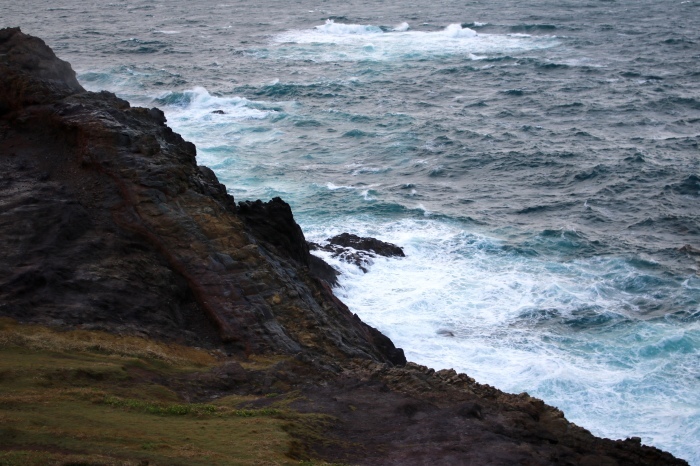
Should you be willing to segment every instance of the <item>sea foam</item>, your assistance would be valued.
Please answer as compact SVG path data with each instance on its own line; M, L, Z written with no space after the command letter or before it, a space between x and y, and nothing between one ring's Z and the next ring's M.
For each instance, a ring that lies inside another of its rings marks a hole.
M332 35L366 35L381 34L382 32L381 28L375 26L351 24L335 23L333 19L328 19L325 24L314 28L318 33Z
M451 38L469 38L476 37L477 33L473 30L468 28L464 28L459 24L452 24L447 26L443 32L447 36Z
M700 396L687 391L694 383L697 349L700 345L700 320L689 325L649 311L663 302L659 294L683 307L691 304L700 287L700 278L692 276L671 284L662 274L632 258L619 257L561 260L555 255L524 253L504 240L465 231L456 223L433 217L384 223L356 217L339 219L336 225L305 225L305 229L316 242L345 230L364 236L375 236L404 247L406 258L376 258L366 275L354 265L320 254L342 272L338 296L364 320L388 334L396 344L405 349L408 359L436 368L451 367L510 392L527 392L563 409L568 419L581 425L594 426L593 433L617 439L637 434L648 444L691 442L699 435ZM604 415L606 424L595 421ZM555 242L543 249L556 249ZM685 431L680 425L694 426ZM548 233L543 238L557 239Z
M478 34L473 30L456 23L448 25L442 31L411 31L407 22L383 31L379 26L336 23L329 19L324 25L305 30L292 30L274 36L273 41L279 47L265 52L267 56L283 59L308 59L312 54L315 61L394 60L408 60L460 54L468 57L482 55L508 53L552 47L557 45L556 39L550 37L520 36L501 34Z

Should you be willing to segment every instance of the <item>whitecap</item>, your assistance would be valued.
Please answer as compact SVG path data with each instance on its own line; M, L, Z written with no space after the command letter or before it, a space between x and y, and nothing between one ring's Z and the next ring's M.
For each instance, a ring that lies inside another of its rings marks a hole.
M457 54L469 56L474 61L494 54L505 53L511 54L519 52L552 47L559 43L553 38L511 34L478 34L472 29L463 27L457 23L451 24L439 31L418 31L406 29L401 25L385 33L381 28L372 25L342 24L328 20L326 24L303 30L290 30L272 37L273 42L278 45L265 51L265 56L286 60L311 60L315 62L371 60L381 61L394 60L410 60Z
M331 35L358 35L379 34L383 34L382 29L376 26L352 24L336 23L331 19L327 19L324 25L316 26L315 30L321 33Z
M222 97L211 95L204 87L194 87L193 89L177 92L169 91L162 94L152 101L157 105L164 106L171 112L176 112L180 116L197 119L206 117L216 111L219 116L224 116L228 119L261 119L267 117L272 111L253 108L249 100L237 96L229 97Z
M402 23L396 26L392 29L392 31L397 32L404 32L408 31L409 27L409 24L406 22L402 22Z
M351 190L353 190L357 188L355 188L351 186L341 185L337 185L331 182L329 182L325 185L327 189L332 191L344 189Z
M469 28L463 28L460 24L451 24L445 28L443 32L447 37L454 38L469 38L476 37L478 34L473 30Z

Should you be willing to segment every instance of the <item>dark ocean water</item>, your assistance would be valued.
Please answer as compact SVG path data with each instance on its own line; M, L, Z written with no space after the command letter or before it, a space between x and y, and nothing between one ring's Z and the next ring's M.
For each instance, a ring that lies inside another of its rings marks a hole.
M627 0L450 2L444 1L371 2L367 1L228 2L144 0L104 2L30 0L0 4L0 26L21 26L25 32L41 37L78 71L80 81L90 90L108 89L136 104L163 108L172 127L197 144L200 162L213 168L237 200L282 197L290 203L308 238L318 241L343 231L378 237L404 246L407 259L376 260L368 272L328 259L345 272L338 295L365 320L383 330L416 361L438 368L452 367L511 392L525 391L563 409L569 419L599 435L617 438L632 436L700 464L700 1Z

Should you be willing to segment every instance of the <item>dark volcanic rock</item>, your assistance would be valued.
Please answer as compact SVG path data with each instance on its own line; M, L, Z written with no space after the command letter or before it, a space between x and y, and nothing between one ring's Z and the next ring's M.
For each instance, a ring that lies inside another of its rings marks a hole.
M321 414L324 432L290 432L301 447L289 451L294 458L373 465L527 464L532 465L673 465L686 463L634 439L615 441L595 438L588 431L568 422L560 411L524 394L510 395L451 370L437 371L410 363L385 335L365 324L330 292L335 275L313 258L288 205L280 199L236 204L211 170L196 165L195 148L165 125L165 117L159 109L135 108L108 92L90 93L81 88L68 64L57 59L43 42L11 28L0 31L0 228L0 315L70 328L77 326L143 334L225 349L243 360L248 353L276 353L282 360L268 369L253 370L231 360L211 372L168 379L174 391L207 400L228 393L258 394L289 391L291 408ZM367 255L404 255L393 245L342 234L333 247L355 250Z
M338 285L338 281L337 278L340 273L322 259L313 255L310 255L309 266L311 273L317 278L326 282L329 286L334 287Z
M346 233L342 233L326 240L327 244L322 245L315 243L309 243L310 250L323 250L332 253L332 257L336 257L345 262L354 264L360 268L364 273L368 272L367 268L372 262L372 258L377 256L392 257L405 257L402 247L373 238L367 237L360 237L353 234Z
M224 341L233 349L249 352L274 351L288 353L307 351L330 356L368 358L401 364L395 348L377 336L377 331L361 322L334 296L327 285L310 275L308 246L287 204L280 199L237 206L210 169L196 166L196 148L165 125L165 115L158 109L134 108L112 94L85 92L68 64L59 60L41 40L27 36L16 29L5 29L0 32L0 132L2 180L0 190L0 313L20 320L133 331L213 345Z
M469 377L451 370L436 371L412 363L400 368L393 368L363 360L357 366L349 367L331 382L322 387L304 387L300 398L292 406L302 411L327 413L337 420L326 429L327 438L321 443L311 443L312 453L336 462L363 465L518 465L649 465L688 464L655 448L642 445L630 439L617 441L595 438L586 430L566 421L562 412L524 393L517 395L506 394L487 385L479 384Z
M44 99L53 96L64 96L85 91L77 81L75 73L67 62L57 59L50 48L40 39L22 34L18 28L7 28L0 30L0 64L4 74L0 91L0 115L8 111L39 102ZM29 74L35 78L31 80L24 79Z
M261 200L240 202L238 208L238 213L252 229L257 236L274 245L285 255L291 257L303 265L309 265L309 249L301 228L294 222L291 207L278 196L268 202L262 202Z
M365 237L359 237L353 234L346 233L342 233L326 240L331 244L362 251L374 253L381 256L390 257L405 257L402 247L373 238Z

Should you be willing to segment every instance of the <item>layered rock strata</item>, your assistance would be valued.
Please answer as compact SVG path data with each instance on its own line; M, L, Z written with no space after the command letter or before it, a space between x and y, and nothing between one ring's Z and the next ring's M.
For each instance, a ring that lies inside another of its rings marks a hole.
M80 86L69 64L58 59L40 39L26 36L15 28L0 31L0 162L4 175L0 184L0 258L0 313L22 320L132 329L151 334L213 344L226 343L233 349L248 352L277 351L291 354L303 350L341 357L359 357L399 364L406 360L384 335L360 321L309 271L310 255L306 241L287 204L280 200L237 205L209 168L196 166L196 148L166 126L164 114L158 109L134 108L111 93L89 93Z

